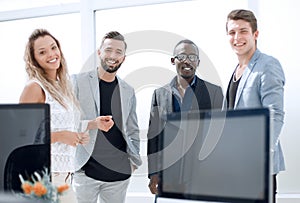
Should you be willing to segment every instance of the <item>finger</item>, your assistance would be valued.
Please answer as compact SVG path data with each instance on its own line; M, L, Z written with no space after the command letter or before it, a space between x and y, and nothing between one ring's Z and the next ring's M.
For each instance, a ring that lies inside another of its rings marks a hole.
M157 194L157 189L153 187L151 187L150 190L152 194Z
M155 183L154 185L151 181L151 184L150 182L148 186L152 194L156 194L156 190L157 192L156 188Z
M112 116L100 116L100 118L99 119L103 121L108 121L112 120Z
M82 139L82 135L79 133L77 133L77 137L80 141Z

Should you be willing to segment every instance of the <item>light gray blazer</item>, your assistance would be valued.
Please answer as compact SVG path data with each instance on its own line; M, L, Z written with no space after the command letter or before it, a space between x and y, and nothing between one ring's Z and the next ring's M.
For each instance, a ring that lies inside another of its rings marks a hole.
M124 138L127 144L127 152L130 158L131 163L137 167L141 165L142 163L139 153L140 149L139 128L138 125L136 111L136 99L134 89L121 79L117 76L120 89L121 106L122 114L122 122L123 129L120 129L123 133ZM97 70L93 70L91 71L72 76L72 80L75 94L80 103L80 105L82 112L82 120L93 120L100 115L100 99L99 82L97 72ZM78 145L76 153L76 161L75 165L77 169L81 168L88 160L94 149L97 135L97 130L90 130L90 141L86 146Z
M285 170L285 165L279 137L284 121L284 112L283 108L284 96L284 90L285 78L283 70L279 61L273 57L262 53L257 49L248 64L248 66L245 70L241 78L236 94L234 109L257 108L265 107L271 109L271 147L273 163L273 174L277 174L281 171ZM223 103L223 108L227 108L228 94L228 87L227 89L227 93Z

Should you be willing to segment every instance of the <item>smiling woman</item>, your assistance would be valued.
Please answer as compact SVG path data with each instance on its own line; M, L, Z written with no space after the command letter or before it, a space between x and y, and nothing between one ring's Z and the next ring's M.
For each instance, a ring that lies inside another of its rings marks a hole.
M71 21L76 22L80 22L80 15L77 13L72 14L68 14L44 17L10 21L0 22L0 31L1 35L0 40L1 47L0 48L1 61L0 74L0 103L18 103L20 94L22 91L27 79L24 67L24 48L28 37L35 28L44 28L52 32L52 34L58 37L62 43L62 47L64 51L64 55L68 62L68 66L71 74L79 71L81 67L81 49L80 38L81 34L80 29L80 24L78 23L69 24L67 29L65 29L65 25ZM19 33L17 38L13 33ZM14 80L9 77L7 76L13 76ZM76 49L73 48L76 43Z
M29 37L26 47L24 59L26 64L26 69L29 79L20 97L20 103L49 103L51 111L51 165L52 179L55 184L63 184L68 181L69 173L75 172L75 158L76 148L78 144L86 144L90 138L86 133L76 132L79 130L80 118L80 112L78 102L75 98L69 77L65 59L60 45L59 41L45 29L35 29ZM76 202L75 195L70 189L69 195L61 198L67 198L63 201L72 202Z

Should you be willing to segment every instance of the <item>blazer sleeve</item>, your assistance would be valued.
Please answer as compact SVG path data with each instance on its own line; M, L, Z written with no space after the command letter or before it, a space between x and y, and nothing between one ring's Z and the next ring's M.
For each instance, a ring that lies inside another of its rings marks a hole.
M271 114L271 120L273 128L272 145L272 150L276 150L279 142L279 136L283 125L284 119L284 112L283 108L284 98L283 93L284 95L284 90L285 78L283 70L279 61L273 58L274 59L269 61L265 64L265 68L261 76L261 86L260 91L262 106L270 108Z
M158 166L158 154L160 150L159 149L159 138L161 135L162 124L159 111L159 106L157 102L157 91L155 90L152 96L151 108L150 113L149 126L147 136L147 141L148 139L147 145L147 149L148 167L148 171L149 177L154 174L155 174L159 171Z
M126 151L129 153L131 163L137 167L141 165L142 163L139 153L140 151L140 145L139 130L137 117L136 110L136 98L134 92L134 90L132 90L133 92L131 96L130 105L130 110L128 118L126 122L126 136L127 134L129 139L130 145L129 147L130 149Z
M223 101L224 95L223 97L223 92L221 88L222 87L217 86L215 89L215 91L213 95L212 108L213 109L222 109Z

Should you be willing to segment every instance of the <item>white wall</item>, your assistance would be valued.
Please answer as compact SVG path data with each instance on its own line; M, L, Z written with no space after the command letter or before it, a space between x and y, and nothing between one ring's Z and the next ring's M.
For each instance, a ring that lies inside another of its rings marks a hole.
M188 38L196 42L202 50L206 59L201 64L199 74L206 79L219 83L224 88L236 64L236 58L230 48L226 38L225 28L226 16L230 10L238 8L249 8L254 10L258 19L258 28L260 32L258 40L258 46L260 50L274 56L280 60L286 75L285 98L285 105L286 117L281 139L286 161L287 170L279 175L279 195L290 194L300 194L300 165L298 156L300 141L300 126L297 122L297 118L300 112L300 96L298 92L299 86L299 78L298 47L300 47L300 32L298 19L300 18L300 2L293 0L274 0L270 1L236 0L199 0L144 7L139 7L117 10L97 11L95 28L97 47L102 36L106 31L117 30L129 36L133 33L148 30L155 30L164 33L169 32L171 38L169 47L164 47L167 51L163 52L139 49L136 53L132 52L127 58L120 72L121 76L125 78L136 71L149 66L163 68L168 75L174 71L169 64L169 53L172 49L174 40L178 37ZM18 98L26 80L24 69L23 56L26 39L35 26L48 26L62 43L67 60L70 64L70 73L78 73L85 62L81 62L80 52L84 52L81 48L86 43L91 43L89 37L82 39L84 31L79 29L85 18L76 17L66 21L70 23L59 24L59 20L55 20L48 24L44 20L32 19L26 20L26 22L32 22L23 27L14 21L0 22L0 56L1 60L0 71L0 103L13 103L18 102ZM153 88L161 85L155 82L151 83L138 89L138 101L142 107L138 109L141 122L141 126L145 126L143 122L147 122L149 103ZM148 182L145 171L146 164L134 176L129 188L130 195L136 192L152 199L147 187ZM210 67L214 67L217 72L218 77L210 77L216 72L211 72ZM146 152L144 148L142 152L144 156ZM41 24L36 23L36 20ZM147 41L147 38L142 40Z
M300 97L299 90L300 84L299 77L300 63L299 65L300 29L299 19L300 17L300 1L291 0L282 1L278 0L272 1L259 1L259 18L260 38L258 44L262 51L264 51L278 58L282 64L286 76L285 97L285 110L286 114L284 127L281 135L281 139L286 161L287 170L279 175L279 193L300 193L300 186L299 182L300 178L299 174L300 168L299 152L300 138L300 126L297 121L300 111Z

